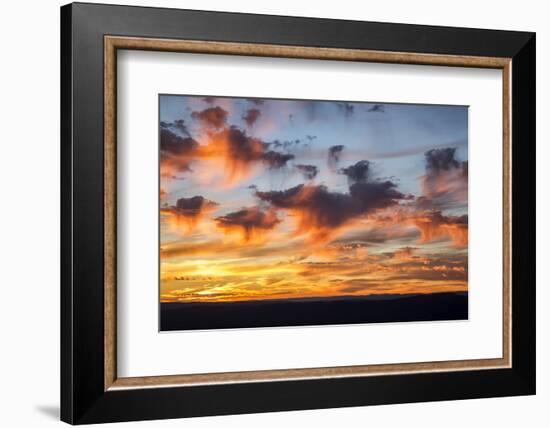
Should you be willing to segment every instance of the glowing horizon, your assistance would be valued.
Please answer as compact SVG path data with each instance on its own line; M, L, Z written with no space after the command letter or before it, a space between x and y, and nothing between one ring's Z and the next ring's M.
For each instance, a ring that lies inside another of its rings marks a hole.
M161 95L160 100L160 302L212 302L385 294L455 292L468 290L468 122L467 107L324 101L262 99L203 96Z

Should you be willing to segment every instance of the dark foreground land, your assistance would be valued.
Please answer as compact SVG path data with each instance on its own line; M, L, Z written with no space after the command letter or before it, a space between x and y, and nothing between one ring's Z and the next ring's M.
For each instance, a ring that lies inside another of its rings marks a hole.
M396 322L419 321L461 320L468 319L468 293L437 293L426 295L409 295L292 299L260 301L205 303L161 303L160 322L161 331L232 328L290 326Z

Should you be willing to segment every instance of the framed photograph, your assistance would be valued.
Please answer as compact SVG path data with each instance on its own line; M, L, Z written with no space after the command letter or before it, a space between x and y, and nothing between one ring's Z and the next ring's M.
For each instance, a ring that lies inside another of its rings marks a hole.
M75 3L61 8L61 161L62 167L61 420L77 424L535 394L535 37L533 33Z
M160 156L160 331L422 321L468 320L468 106L457 105L400 104L319 100L252 98L161 94L159 98Z

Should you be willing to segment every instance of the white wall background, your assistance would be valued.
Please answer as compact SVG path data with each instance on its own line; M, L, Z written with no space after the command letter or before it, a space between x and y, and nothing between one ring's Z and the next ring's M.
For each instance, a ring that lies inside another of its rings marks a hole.
M59 80L59 6L64 3L57 0L28 0L23 2L4 2L1 7L0 26L2 45L2 65L0 69L0 148L0 192L1 198L0 221L0 380L0 420L3 427L42 427L58 425L59 387ZM550 296L546 286L550 281L550 273L542 268L550 256L545 240L550 239L549 224L542 220L550 215L547 188L542 184L550 182L550 169L543 164L550 154L548 118L550 110L544 96L549 96L549 74L550 31L545 3L537 0L510 1L506 0L464 0L447 5L437 0L389 0L382 2L359 2L355 0L340 0L336 2L281 0L264 2L241 0L167 0L121 1L128 4L349 19L537 31L537 119L538 181L537 196L538 331L538 396L326 410L130 423L124 426L193 427L214 427L344 426L348 427L381 426L434 427L497 426L501 428L522 426L547 427L550 420L546 407L550 404L550 350L549 317L544 304Z

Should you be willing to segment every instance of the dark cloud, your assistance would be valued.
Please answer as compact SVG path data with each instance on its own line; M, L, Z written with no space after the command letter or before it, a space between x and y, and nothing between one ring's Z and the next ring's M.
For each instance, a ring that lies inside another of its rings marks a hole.
M216 97L208 96L204 97L201 99L206 103L211 105L216 102Z
M377 113L375 112L381 113L385 113L385 106L381 104L376 104L367 109L367 112Z
M247 98L247 101L255 105L263 105L265 102L265 100L257 98Z
M254 237L257 233L272 229L280 222L276 214L273 210L265 210L259 207L247 207L220 217L215 218L217 226L227 231L231 231L236 230L241 232L245 241L247 241Z
M160 142L160 150L165 153L178 156L181 155L191 154L195 150L198 148L198 142L193 139L189 137L181 137L170 131L165 129L161 129Z
M175 208L183 215L195 215L202 210L206 208L212 208L218 205L216 202L211 201L207 199L202 196L196 196L189 198L181 198L177 200Z
M295 165L296 170L299 171L306 180L313 180L317 175L319 171L318 167L314 165L296 164L298 165Z
M339 169L339 173L347 176L349 185L356 183L368 181L370 168L371 163L367 160L362 160L347 167Z
M329 147L328 152L328 166L334 171L336 170L341 157L341 155L344 149L344 145L337 145Z
M310 142L311 142L317 138L317 136L313 135L306 135L307 140Z
M186 231L192 231L200 220L207 213L215 209L218 205L218 203L207 199L202 196L196 196L189 198L182 198L178 199L175 206L165 206L161 208L161 214L168 217L168 220L173 227L179 230Z
M282 191L256 191L255 195L262 201L267 202L276 208L292 210L298 217L300 230L311 232L315 238L325 238L335 229L355 218L369 214L378 209L397 204L399 200L407 197L396 189L396 185L389 181L381 182L374 182L356 183L350 186L350 193L331 192L325 185L301 185Z
M284 140L286 141L275 140L269 143L266 143L270 146L272 146L275 148L281 148L285 150L298 146L302 142L299 138L294 140Z
M250 162L260 160L265 151L265 145L262 140L247 135L245 131L235 126L232 126L224 131L228 147L227 146L228 156L231 158L241 161Z
M284 167L288 161L294 159L295 156L293 154L276 152L274 151L268 151L262 154L261 159L270 169L276 169Z
M436 149L432 149L426 152L425 151L426 171L430 174L438 174L442 171L450 171L448 170L459 168L460 164L455 158L456 148L440 148Z
M186 136L190 136L190 134L188 130L184 120L182 119L178 119L173 122L169 122L161 121L160 124L161 129L171 130L175 130L182 134Z
M174 122L174 128L178 130L184 134L189 136L190 135L188 130L183 119L179 119L175 121Z
M359 202L361 213L366 213L378 209L384 208L396 204L398 200L409 200L413 197L402 193L397 190L397 185L388 180L386 181L358 182L351 185L349 189L351 197Z
M200 154L206 158L217 157L225 160L225 170L231 178L248 176L255 163L263 163L270 169L275 169L284 167L288 161L294 158L294 155L268 149L274 144L272 143L266 143L261 139L248 135L245 130L235 126L229 126L217 131L208 132L209 143L201 146Z
M208 108L199 112L195 111L191 113L191 117L196 120L198 120L205 125L214 128L219 129L225 126L228 116L228 112L222 108L218 106Z
M313 221L310 225L315 226L337 227L343 224L353 216L351 213L358 211L357 204L349 194L330 192L327 187L322 185L316 186L307 186L301 185L282 191L270 191L264 192L258 191L254 194L261 200L270 203L277 208L302 210L305 215L309 215Z
M259 109L255 108L251 108L251 109L246 110L245 114L242 118L246 123L250 128L254 125L261 115L261 111Z
M425 152L425 174L421 180L422 190L423 194L417 201L419 207L426 209L443 209L466 204L468 195L468 162L456 160L456 148L436 148Z
M347 117L351 117L354 113L354 105L350 103L346 102L340 102L335 104L337 105L339 111L347 118Z
M200 145L192 137L182 137L165 128L161 128L160 137L160 153L161 173L165 176L173 176L178 172L189 171L191 158Z

